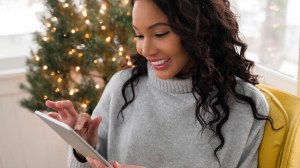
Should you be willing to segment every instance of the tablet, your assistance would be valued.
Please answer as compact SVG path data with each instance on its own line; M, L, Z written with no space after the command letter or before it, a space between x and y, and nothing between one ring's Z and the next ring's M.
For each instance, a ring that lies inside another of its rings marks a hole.
M69 126L68 125L53 118L52 118L46 114L43 113L39 111L35 111L35 114L39 117L49 126L60 136L77 151L86 157L89 156L95 159L97 159L101 161L102 163L110 168L113 168L106 159L105 159L92 147L81 137Z

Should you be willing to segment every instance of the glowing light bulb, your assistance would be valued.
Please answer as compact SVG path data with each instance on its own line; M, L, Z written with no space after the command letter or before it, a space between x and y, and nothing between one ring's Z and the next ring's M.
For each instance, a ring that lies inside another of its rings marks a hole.
M90 20L86 19L88 20L85 20L86 25L87 24L90 24Z
M73 34L76 32L75 29L72 29L71 32Z
M83 53L78 53L78 57L81 58L83 55Z
M48 68L47 64L46 66L45 64L43 67L44 70L47 70Z
M44 39L43 40L46 42L50 39L46 36L42 38Z
M56 30L55 26L54 28L51 29L51 32L55 32Z
M46 95L44 95L44 100L48 99L48 96Z
M115 62L116 60L115 56L114 58L113 56L112 61Z
M84 37L88 39L90 38L90 36L87 32Z
M50 28L51 27L51 23L47 22L46 25L46 26Z
M74 95L74 90L72 88L69 92L69 95L72 95L70 96Z
M58 78L57 81L59 83L63 82L62 81L62 78Z
M95 86L96 89L99 89L100 87L99 83L98 85L97 83Z
M106 30L106 26L101 26L102 31L103 30Z
M39 61L40 59L41 58L37 55L34 55L36 61Z
M68 8L69 6L69 4L68 3L64 3L63 6L63 8Z
M51 20L52 22L56 22L57 20L57 18L56 17L52 17Z
M106 42L110 42L111 41L111 37L107 37L106 40Z
M128 66L132 66L133 65L131 61L128 61L127 64Z
M80 67L78 66L75 68L77 72L80 71Z
M55 92L59 92L60 91L58 87L57 89L56 87Z
M82 108L87 108L87 104L83 103L81 105Z
M83 9L82 14L84 17L87 17L87 12L88 11L84 10Z

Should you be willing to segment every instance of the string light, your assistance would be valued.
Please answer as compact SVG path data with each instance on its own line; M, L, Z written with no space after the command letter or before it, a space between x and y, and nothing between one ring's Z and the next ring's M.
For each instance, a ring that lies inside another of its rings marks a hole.
M87 12L88 11L84 10L83 9L82 14L84 17L87 17Z
M112 61L115 62L116 60L115 56L114 58L113 56Z
M81 58L83 55L83 53L78 53L78 57Z
M106 26L101 26L102 31L103 30L106 30Z
M51 32L55 32L56 30L55 26L54 28L51 29Z
M72 95L70 96L74 95L74 90L72 88L69 92L69 95Z
M90 36L87 32L84 37L88 39L90 38Z
M71 49L68 53L70 55L74 54L76 51L75 49Z
M124 53L120 52L118 54L119 56L123 56L121 55Z
M57 80L58 83L61 83L62 82L62 78L59 77Z
M55 74L55 72L51 72L51 76L54 76Z
M87 108L87 104L83 103L81 105L82 108L86 109Z
M68 3L64 3L63 6L63 8L68 8L69 6L69 4Z
M34 55L36 61L39 61L40 59L41 58L37 55Z
M99 12L102 14L105 14L105 12L107 8L105 4L101 4L101 8Z
M45 64L43 67L44 70L47 70L48 68L47 64L46 66Z
M86 25L87 24L90 24L90 20L86 19L88 20L85 20Z
M51 20L52 22L56 22L57 20L57 18L56 17L52 17Z
M127 64L129 66L133 66L132 62L130 61L128 61Z
M80 71L80 67L78 66L74 69L76 69L76 72Z
M121 1L123 5L127 5L129 2L129 0L123 0Z
M48 99L48 96L46 95L44 95L44 100Z
M71 32L73 34L76 32L75 29L72 29Z
M46 26L50 28L51 27L51 23L47 22L46 25Z
M42 38L44 39L43 40L46 42L50 39L46 36Z
M60 90L61 89L57 88L56 87L55 92L59 92Z
M96 64L99 62L96 60L93 61L95 65Z
M95 86L96 89L99 89L100 87L99 83L98 85L97 83Z
M111 41L111 37L107 37L106 40L106 42L110 42Z

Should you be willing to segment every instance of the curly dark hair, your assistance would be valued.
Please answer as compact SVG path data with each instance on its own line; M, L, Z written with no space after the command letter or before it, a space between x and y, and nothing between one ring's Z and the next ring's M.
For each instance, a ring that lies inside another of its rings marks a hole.
M229 95L241 100L250 104L254 118L258 120L269 120L273 126L271 118L258 113L254 100L249 97L239 93L235 89L237 84L236 77L254 85L258 84L257 75L253 75L251 71L255 63L245 58L245 53L247 46L239 36L239 26L236 19L236 15L231 11L229 1L225 0L152 0L163 12L167 16L171 29L180 37L183 46L195 64L190 73L192 77L192 93L196 100L195 117L201 125L203 130L208 126L219 139L220 143L214 151L214 155L218 160L217 152L223 147L225 142L222 130L223 125L227 122L230 114L230 109L228 103ZM134 101L135 95L134 87L138 82L140 76L147 75L147 60L142 56L137 54L132 56L134 66L131 77L125 82L122 88L122 95L125 101L119 113L123 117L123 111L128 105ZM209 122L204 119L205 113L209 111L211 108L213 117ZM130 89L134 96L128 98L125 93L127 89ZM218 93L212 97L211 92L214 88ZM135 0L132 0L132 5L134 5Z

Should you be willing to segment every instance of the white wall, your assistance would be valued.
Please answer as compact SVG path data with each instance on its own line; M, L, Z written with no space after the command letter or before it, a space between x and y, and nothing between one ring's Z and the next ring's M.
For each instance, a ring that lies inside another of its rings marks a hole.
M20 71L18 72L0 74L0 168L67 168L67 144L53 131L31 112L19 106L19 100L28 95L18 88L20 82L26 81L24 72Z

